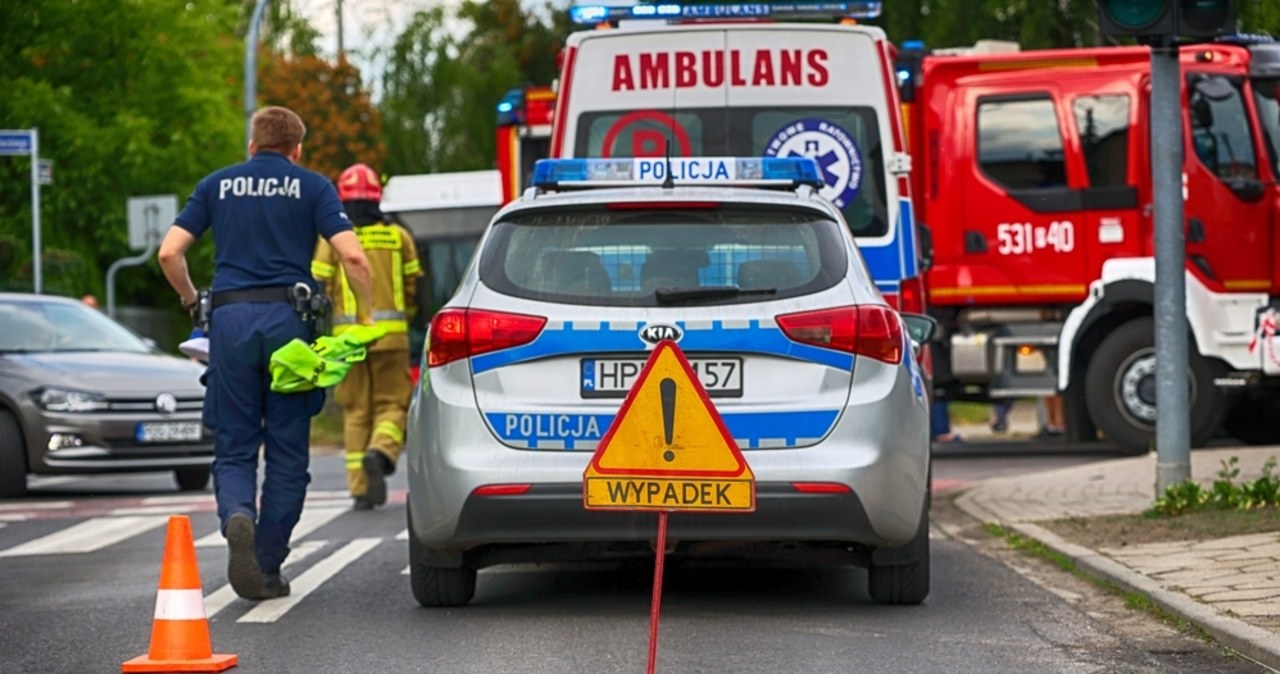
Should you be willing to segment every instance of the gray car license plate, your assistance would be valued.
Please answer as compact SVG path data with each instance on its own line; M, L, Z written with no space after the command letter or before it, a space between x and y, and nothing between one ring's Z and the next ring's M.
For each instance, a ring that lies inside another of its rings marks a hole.
M136 431L136 440L140 443L164 443L191 442L201 440L203 429L201 422L145 422L138 424Z
M582 398L620 398L625 397L643 368L645 360L628 358L583 358L580 362L580 389ZM689 364L710 397L741 397L743 393L743 359L739 357L688 357Z

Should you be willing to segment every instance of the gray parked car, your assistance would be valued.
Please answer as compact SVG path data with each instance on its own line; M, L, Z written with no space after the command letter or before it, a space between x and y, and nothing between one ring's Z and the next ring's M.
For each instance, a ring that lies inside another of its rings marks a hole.
M159 352L153 345L104 314L75 300L43 295L0 293L0 499L26 494L26 475L173 470L180 490L199 490L208 484L213 451L211 435L201 422L204 388L199 379L205 368L188 360Z

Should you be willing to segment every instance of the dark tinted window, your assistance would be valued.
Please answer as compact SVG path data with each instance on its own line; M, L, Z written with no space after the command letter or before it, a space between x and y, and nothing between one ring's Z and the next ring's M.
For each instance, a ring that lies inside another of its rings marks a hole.
M1226 179L1241 178L1252 179L1258 176L1249 120L1245 108L1240 79L1214 75L1193 75L1188 78L1191 125L1194 150L1199 160L1218 177Z
M837 223L809 212L721 208L678 210L559 210L520 214L496 224L480 261L480 281L499 292L531 299L590 305L667 306L675 302L728 303L797 296L830 287L843 278L847 265ZM673 296L703 293L716 295L673 300ZM754 292L735 296L735 289Z
M1267 149L1273 170L1276 174L1280 175L1280 79L1274 78L1260 78L1253 81L1257 111L1267 144Z
M1073 105L1076 127L1082 145L1090 186L1098 187L1124 186L1129 184L1127 177L1128 166L1130 97L1126 95L1081 96L1075 99Z
M712 108L671 111L628 111L585 113L579 118L575 151L577 157L626 156L663 156L670 140L674 156L810 156L819 161L827 186L821 193L840 208L855 237L877 237L888 233L886 189L883 183L884 167L876 113L871 107L817 108L772 107L768 108Z
M1014 100L988 100L980 102L978 112L978 161L984 172L992 179L1009 189L1057 188L1067 186L1062 137L1051 98L1041 98Z

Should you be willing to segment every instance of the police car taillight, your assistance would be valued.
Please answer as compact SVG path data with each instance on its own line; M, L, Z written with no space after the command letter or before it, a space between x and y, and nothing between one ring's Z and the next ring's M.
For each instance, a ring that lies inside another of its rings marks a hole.
M690 4L666 2L628 6L580 5L570 8L569 15L572 22L582 25L593 25L624 20L640 20L695 21L699 20L754 19L875 18L882 13L882 0L856 0L851 2L709 3Z
M779 327L787 337L797 342L843 351L893 364L901 362L903 346L902 322L891 308L879 305L839 307L821 310L780 315L775 318Z
M536 339L547 321L545 317L516 314L480 309L455 309L443 309L433 318L429 329L427 355L428 367L436 367L457 360L528 343Z
M532 184L539 189L554 189L674 184L679 185L707 185L780 187L806 185L819 189L825 185L816 161L806 157L777 158L773 157L654 157L650 158L540 159L534 165Z

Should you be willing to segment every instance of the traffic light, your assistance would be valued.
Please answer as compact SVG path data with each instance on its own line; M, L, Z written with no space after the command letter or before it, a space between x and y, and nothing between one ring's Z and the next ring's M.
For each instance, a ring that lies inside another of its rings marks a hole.
M1213 37L1236 33L1236 13L1235 0L1178 0L1179 14L1177 19L1179 35L1189 37Z
M1236 33L1236 0L1097 0L1099 12L1099 32L1104 36L1141 38L1146 37L1172 37L1209 38Z

